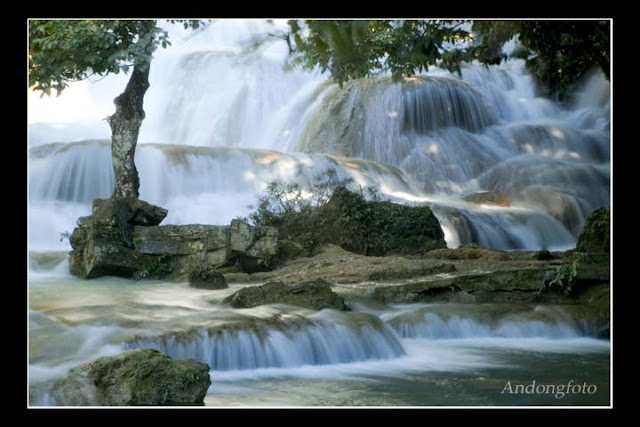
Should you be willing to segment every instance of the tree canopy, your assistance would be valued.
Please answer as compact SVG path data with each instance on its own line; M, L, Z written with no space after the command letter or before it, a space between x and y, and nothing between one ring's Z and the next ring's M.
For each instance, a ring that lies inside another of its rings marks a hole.
M54 89L59 93L67 87L69 82L81 80L90 76L102 76L112 73L117 74L122 71L126 73L136 65L140 67L148 66L154 52L158 46L166 47L170 45L167 31L158 27L156 20L30 20L28 28L29 42L29 86L48 94ZM200 21L194 20L180 20L186 28L198 28Z
M387 71L396 79L426 71L434 65L459 73L462 63L476 60L485 64L496 64L507 58L502 49L506 42L517 36L520 45L511 56L526 59L527 68L550 94L566 95L574 89L576 84L591 68L598 67L609 77L610 49L610 21L583 20L473 21L445 20L289 20L290 31L286 37L292 54L290 65L329 71L334 79L341 84L350 79L361 78ZM29 25L29 85L48 94L53 88L59 93L72 81L112 73L127 72L136 64L142 66L150 60L156 48L170 45L166 31L157 26L156 20L30 20ZM195 29L201 24L199 20L171 20Z
M397 78L428 70L429 65L435 65L439 60L447 67L457 70L459 65L458 50L445 50L445 46L470 40L470 33L462 28L463 21L427 21L423 20L395 21L388 20L328 21L307 20L302 24L292 19L289 23L291 30L291 39L292 65L312 68L319 66L323 72L328 70L336 81L342 83L350 79L366 77L381 71L389 70Z
M360 78L387 71L396 79L425 71L435 65L458 73L462 63L476 60L485 64L496 64L508 57L503 52L503 45L516 36L520 46L511 55L525 59L528 68L551 94L567 95L591 68L598 67L609 77L609 21L582 20L544 21L472 21L434 20L412 20L302 21L290 20L290 33L286 36L292 54L291 65L312 68L318 67L323 71L329 71L334 79L341 84L350 79Z

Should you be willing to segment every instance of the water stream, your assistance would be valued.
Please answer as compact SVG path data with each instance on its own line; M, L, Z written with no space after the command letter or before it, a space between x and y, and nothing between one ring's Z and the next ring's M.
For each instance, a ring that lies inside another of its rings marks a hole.
M134 348L156 348L174 357L195 359L209 364L212 383L205 401L207 405L273 406L354 405L510 405L523 404L568 405L585 404L606 405L609 401L609 341L596 338L589 320L563 306L493 304L473 305L443 304L388 305L371 310L356 304L350 313L326 309L319 312L278 304L238 310L219 304L222 299L246 284L232 284L229 289L214 291L193 289L188 284L106 278L85 281L69 276L65 253L31 256L30 306L29 379L34 391L32 405L56 404L45 394L38 394L40 387L61 376L76 364ZM524 396L500 394L507 381L526 383L534 379L539 383L558 384L572 380L597 385L598 391L594 395L552 396Z

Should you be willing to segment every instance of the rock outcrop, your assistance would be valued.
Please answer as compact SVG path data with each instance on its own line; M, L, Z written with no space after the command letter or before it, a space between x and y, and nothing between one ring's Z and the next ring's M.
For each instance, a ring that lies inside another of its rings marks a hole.
M605 253L610 251L610 209L604 207L595 210L588 216L583 230L578 239L576 250L578 252L596 252Z
M313 255L315 249L327 244L334 244L354 253L370 256L405 255L421 255L433 249L446 248L443 231L436 217L428 206L407 206L385 201L367 201L359 194L349 191L343 187L339 187L333 193L329 201L324 205L308 213L297 213L289 218L285 218L279 228L280 237L299 243Z
M270 227L252 227L235 219L230 226L196 225L172 226L132 226L131 245L123 241L122 232L115 224L101 222L97 216L79 218L78 225L70 237L72 249L70 260L72 274L84 278L93 278L108 275L138 278L164 278L185 279L191 272L209 270L231 264L252 263L269 270L278 252L277 229Z
M269 282L261 286L255 286L243 288L225 299L223 302L229 304L235 308L249 308L261 305L279 303L317 310L328 308L343 310L347 309L344 298L332 291L329 283L321 279L314 280L295 284L288 284L278 281Z
M202 406L210 382L208 365L191 360L175 360L156 350L145 349L127 351L115 356L103 357L91 362L80 365L70 370L66 376L53 384L50 392L57 405L68 406Z
M241 271L251 273L271 270L274 266L275 258L278 252L278 230L273 227L255 227L249 226L246 222L238 220L232 220L228 233L229 235L229 258L240 267Z

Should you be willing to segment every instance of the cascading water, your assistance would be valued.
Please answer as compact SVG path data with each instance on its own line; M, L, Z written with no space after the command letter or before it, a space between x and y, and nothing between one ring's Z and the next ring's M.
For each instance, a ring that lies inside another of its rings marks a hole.
M541 337L552 338L574 338L589 334L594 329L588 320L580 323L568 312L561 307L537 306L512 307L508 312L498 305L456 306L430 306L415 306L382 315L382 319L394 328L403 338L418 338L441 339L486 337L519 338Z
M339 179L352 178L355 186L378 188L383 197L402 203L428 203L441 221L449 247L472 242L499 249L572 248L590 210L608 204L610 194L609 83L599 74L592 75L570 105L563 107L536 95L535 84L519 60L488 68L473 64L463 68L461 78L439 69L395 83L388 77L352 82L341 89L321 74L281 69L288 51L282 40L246 52L253 39L272 30L266 22L222 20L192 34L171 28L173 46L154 57L136 160L141 180L141 198L170 210L164 224L228 224L235 216L246 216L267 183L276 180L305 184L332 168ZM601 325L577 307L440 305L385 306L375 313L322 311L316 313L280 304L236 311L218 303L245 284L218 291L195 290L183 283L135 282L108 277L85 282L70 276L67 254L70 245L60 234L72 230L78 217L90 214L92 199L110 195L113 184L108 124L102 119L113 112L112 99L124 89L126 76L115 76L94 84L76 83L58 99L32 100L29 121L29 237L30 257L29 322L29 381L34 387L59 377L76 364L131 348L157 348L175 357L194 358L210 364L213 383L207 404L364 404L479 404L460 395L460 389L477 390L477 383L466 384L471 373L494 379L513 375L512 366L526 366L531 375L543 375L548 371L583 374L574 357L594 365L603 388L607 378L609 342L595 339ZM31 404L54 404L50 397L33 393ZM540 355L549 358L557 369L548 370ZM481 404L509 403L498 396ZM437 372L447 373L441 383L433 379ZM331 381L346 377L336 390Z
M429 75L409 78L395 84L388 76L348 83L342 90L322 75L281 70L287 50L281 41L247 54L241 48L269 27L262 22L217 22L157 56L146 105L147 117L142 129L136 160L141 171L141 197L170 208L166 223L223 223L249 212L248 207L271 179L308 181L327 168L336 168L343 177L354 177L358 185L378 187L384 197L405 203L430 203L444 228L449 247L472 242L500 249L572 248L588 213L609 201L609 84L599 75L593 74L570 107L564 108L536 95L535 86L520 60L493 67L474 65L464 67L461 78L436 68ZM109 195L112 177L108 145L96 142L70 143L63 140L64 132L53 124L32 123L30 144L59 143L33 147L30 151L30 223L34 230L30 238L33 249L64 248L57 235L71 230L78 214L88 214L91 199ZM89 111L104 111L108 90L89 88L102 98ZM66 126L71 139L83 134L82 127ZM56 230L40 233L37 224L44 222ZM225 151L199 151L197 147L225 147ZM502 201L498 204L487 201L497 193ZM114 97L121 79L112 80ZM86 138L97 136L94 126ZM258 147L272 153L251 152ZM108 138L108 127L103 127L103 138ZM166 150L152 143L167 145Z
M255 195L265 190L266 184L274 180L285 181L295 180L307 185L328 169L334 169L339 180L350 178L357 185L387 189L409 194L417 190L410 180L398 168L365 160L240 148L220 147L200 147L159 144L141 144L135 155L141 181L155 184L141 187L141 199L169 208L169 215L164 222L176 224L201 223L227 224L236 216L246 216L250 211L249 206L255 202ZM31 234L31 247L37 250L64 249L64 242L58 242L60 232L71 230L76 217L89 214L92 200L97 197L108 197L113 187L113 174L111 166L110 140L94 140L62 144L47 144L34 147L30 154L30 200L31 208L30 225L35 228L47 228L47 232Z
M263 323L254 323L247 327L230 325L212 330L203 330L173 335L169 332L159 338L137 339L127 344L127 348L153 348L164 352L173 357L199 360L209 365L212 370L248 370L264 368L288 368L306 365L325 365L372 360L392 359L403 356L405 352L396 334L375 316L363 314L344 315L325 311L312 316L295 318L284 322L271 320Z
M403 171L418 182L429 197L415 200L431 202L441 222L448 228L449 246L471 242L502 249L516 249L572 246L589 211L609 203L609 152L608 99L603 95L607 85L600 76L593 75L571 110L562 109L549 101L535 96L534 86L518 61L497 68L472 65L464 69L461 80L441 71L424 77L412 77L395 84L388 77L348 83L343 90L334 85L328 85L320 91L298 136L300 149L309 152L319 152L358 157L399 166ZM502 204L496 209L487 210L481 196L471 199L465 197L479 193L489 196L501 191ZM464 225L457 227L455 217L465 217ZM553 230L551 240L544 236L546 228Z
M123 279L103 278L86 281L71 278L59 268L65 264L64 254L54 255L39 254L32 257L32 270L37 272L30 284L29 376L32 405L56 405L47 387L79 363L137 348L155 348L175 358L195 359L210 365L212 385L207 398L210 404L249 404L259 397L287 394L271 404L296 402L296 387L302 387L303 402L321 405L336 402L341 405L354 403L354 399L326 386L333 384L349 389L355 385L354 395L375 396L384 404L439 402L421 390L430 390L430 382L442 372L448 381L471 375L492 376L511 365L535 366L541 354L559 369L564 364L577 375L575 359L588 360L600 367L608 356L608 341L593 339L597 318L568 307L511 305L419 304L378 307L375 313L323 310L318 312L277 304L239 310L216 303L243 285L231 285L231 289L213 291L190 288L185 284L127 281ZM455 394L442 404L459 404L463 396ZM391 387L393 394L380 393L380 387ZM217 402L223 396L233 398L237 402ZM319 393L324 398L314 402L313 393ZM403 396L413 392L395 402L393 395Z

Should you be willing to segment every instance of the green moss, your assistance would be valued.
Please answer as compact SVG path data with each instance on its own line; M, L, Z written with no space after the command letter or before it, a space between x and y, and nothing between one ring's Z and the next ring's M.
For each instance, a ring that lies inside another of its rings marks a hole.
M52 395L60 405L85 406L106 405L110 406L203 405L203 400L210 383L208 365L191 360L173 360L168 356L155 350L132 350L113 356L101 358L72 369L66 377L56 382L52 388Z
M293 285L277 281L269 282L264 285L244 288L226 298L223 302L230 304L235 308L248 308L266 304L281 303L310 309L319 310L326 308L331 308L339 310L346 310L347 308L344 298L332 291L329 283L322 279L318 279Z
M298 243L286 240L278 242L278 247L276 257L279 263L283 263L289 260L297 258L303 255L305 251L304 247Z
M579 252L609 252L610 248L610 209L602 207L592 212L588 217L584 228L578 240L576 250Z
M390 254L421 255L430 250L445 247L443 230L428 206L413 207L386 202L374 201L366 201L361 195L339 188L334 194L329 203L318 210L317 215L320 222L318 240L322 243L335 243L347 250L370 256L381 256Z

